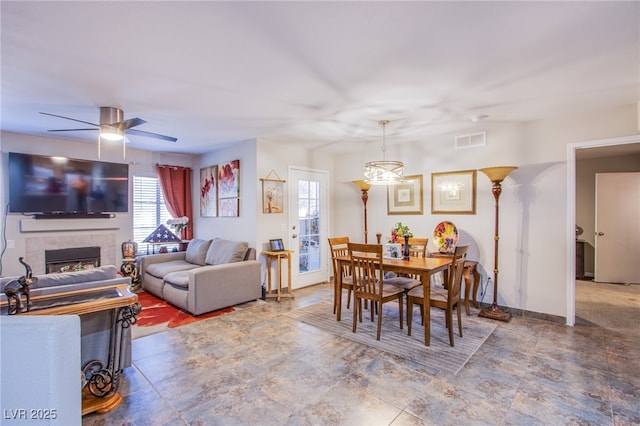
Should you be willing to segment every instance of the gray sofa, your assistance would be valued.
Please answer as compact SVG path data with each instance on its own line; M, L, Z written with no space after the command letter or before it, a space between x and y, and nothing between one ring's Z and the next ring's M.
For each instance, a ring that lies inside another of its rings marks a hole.
M233 241L217 238L211 240L195 239L190 241L186 251L151 255L141 257L140 269L143 289L194 315L198 315L260 298L262 293L261 284L261 263L257 261L255 249L249 247L247 242Z
M84 271L34 275L37 280L30 288L30 297L48 295L70 291L113 286L123 284L131 285L130 277L124 277L118 274L118 268L113 265L107 265ZM111 316L100 312L96 312L81 315L81 358L83 364L89 360L100 359L106 366L108 362L109 344L111 328ZM121 366L125 368L131 365L131 329L127 327L124 331L121 361ZM0 301L6 302L6 297L3 291L6 284L17 277L2 277L0 281Z

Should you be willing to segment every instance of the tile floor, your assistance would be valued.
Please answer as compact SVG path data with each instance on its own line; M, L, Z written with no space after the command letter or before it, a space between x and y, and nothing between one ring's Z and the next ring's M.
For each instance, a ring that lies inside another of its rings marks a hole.
M515 317L508 323L501 323L458 375L430 371L402 359L332 335L284 316L284 312L333 297L328 284L297 290L295 300L253 302L230 314L138 339L133 342L134 365L126 370L121 389L125 401L113 411L103 415L91 414L83 418L83 425L470 425L640 425L640 285L630 286L577 282L577 325L573 327L538 319Z

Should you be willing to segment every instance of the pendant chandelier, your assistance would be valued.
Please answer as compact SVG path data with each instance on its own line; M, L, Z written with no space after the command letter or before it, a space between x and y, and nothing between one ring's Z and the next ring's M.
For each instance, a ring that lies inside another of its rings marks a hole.
M387 161L385 157L386 147L386 134L385 130L386 126L389 122L389 120L380 120L379 123L382 127L383 131L382 148L382 161L374 161L365 163L364 168L365 183L372 185L392 185L402 183L404 179L404 166L403 162L397 161Z

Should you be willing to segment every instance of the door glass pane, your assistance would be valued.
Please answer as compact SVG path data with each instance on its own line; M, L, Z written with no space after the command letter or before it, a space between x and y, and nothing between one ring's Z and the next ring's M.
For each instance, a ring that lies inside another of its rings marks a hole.
M300 180L298 183L299 190L298 199L298 207L299 265L299 273L317 271L320 269L320 242L319 237L320 223L319 208L320 210L319 189L320 182L314 181Z

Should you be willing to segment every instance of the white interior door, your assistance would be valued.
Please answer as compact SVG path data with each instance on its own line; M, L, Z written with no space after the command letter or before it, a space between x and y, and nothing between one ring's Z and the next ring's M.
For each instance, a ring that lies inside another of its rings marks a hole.
M295 168L289 168L289 210L289 248L294 251L292 255L292 288L298 288L327 281L329 277L327 255L328 213L330 209L328 203L328 178L326 172Z
M595 249L595 263L594 280L598 282L627 283L640 283L640 173L596 173Z

